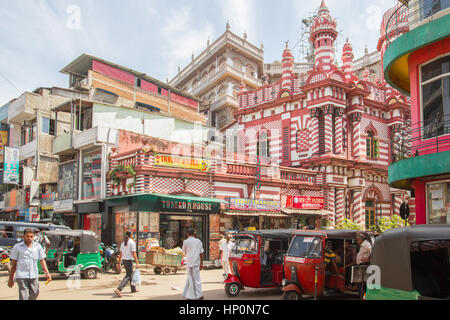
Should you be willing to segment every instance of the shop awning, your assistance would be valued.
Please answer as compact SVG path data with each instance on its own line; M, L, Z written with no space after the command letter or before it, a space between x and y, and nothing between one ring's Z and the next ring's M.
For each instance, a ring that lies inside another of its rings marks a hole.
M214 198L208 198L189 196L158 194L134 194L132 195L120 196L108 198L107 201L111 203L115 203L128 204L132 210L141 211L145 211L185 213L201 213L218 214L219 212L221 203L227 203L223 200Z
M322 216L326 216L329 214L331 214L327 211L323 210L318 210L298 209L294 209L282 208L281 211L289 215L309 215Z
M236 216L262 216L277 217L284 218L289 217L289 216L280 212L269 212L259 211L261 212L253 211L240 211L233 210L229 211L225 211L224 213L225 215Z

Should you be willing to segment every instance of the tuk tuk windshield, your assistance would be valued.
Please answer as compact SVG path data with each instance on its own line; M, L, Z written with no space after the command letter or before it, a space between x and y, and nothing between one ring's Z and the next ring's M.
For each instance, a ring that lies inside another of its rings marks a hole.
M236 237L235 242L235 244L232 250L231 255L252 254L257 254L257 244L256 240L252 237Z
M319 237L295 236L292 241L287 254L288 256L306 258L316 259L321 257L322 245L322 239Z

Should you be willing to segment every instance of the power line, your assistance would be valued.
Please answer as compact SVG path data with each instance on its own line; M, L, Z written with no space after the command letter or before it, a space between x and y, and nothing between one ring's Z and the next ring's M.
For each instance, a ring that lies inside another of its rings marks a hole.
M1 73L0 72L0 76L1 76L13 87L20 93L21 92L8 78Z

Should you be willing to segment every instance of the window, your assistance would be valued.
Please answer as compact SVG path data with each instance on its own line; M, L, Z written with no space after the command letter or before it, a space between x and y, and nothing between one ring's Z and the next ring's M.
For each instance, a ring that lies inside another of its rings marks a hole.
M311 237L295 236L292 241L290 246L288 250L288 255L290 256L304 258L309 258L316 259L321 257L322 247L322 240L318 237Z
M102 178L101 180L102 155L102 151L100 148L99 150L84 154L83 156L82 171L82 200L91 199L96 199L101 198L101 186Z
M421 2L421 19L425 19L437 13L438 12L450 7L450 1L448 0L424 0L422 1Z
M261 132L259 135L257 143L257 156L268 157L270 156L269 143L268 135L267 132Z
M372 226L376 224L375 213L375 208L374 201L372 200L367 200L365 204L365 222L366 230L369 230L370 226Z
M43 133L55 136L55 120L51 119L47 117L42 117L42 129L41 127L42 133Z
M141 79L140 78L136 78L136 83L137 87L141 87Z
M83 131L92 128L92 107L88 107L81 110L81 117L80 114L79 110L77 107L75 122L75 129L79 131Z
M366 139L366 154L368 158L378 158L379 156L379 141L376 137L375 139L373 132L369 131L368 133L368 137Z
M36 130L37 132L36 123L36 119L33 120L29 122L27 120L21 128L21 146L25 145L33 141L36 137Z
M158 87L158 94L161 95L162 94L162 90L161 87Z
M422 117L424 125L423 138L425 139L450 133L450 56L446 56L425 65L421 67L422 111Z
M427 185L427 200L428 204L427 217L427 224L450 224L450 181L445 183L436 183Z
M257 243L254 238L244 237L240 237L236 239L236 242L232 250L231 255L232 256L238 256L244 254L256 254L258 251L258 247Z

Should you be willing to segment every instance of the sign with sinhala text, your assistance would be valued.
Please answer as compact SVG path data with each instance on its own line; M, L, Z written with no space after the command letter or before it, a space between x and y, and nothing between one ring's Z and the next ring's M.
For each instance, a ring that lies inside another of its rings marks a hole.
M280 211L280 201L272 200L247 199L231 198L230 201L230 210L238 210L259 211Z
M182 168L203 171L205 172L210 170L210 161L202 159L198 159L185 157L174 156L164 155L155 155L155 166L162 166Z
M4 168L3 183L8 184L19 184L19 149L16 148L4 147Z
M303 209L315 209L319 210L324 208L324 198L322 197L317 197L297 196L287 196L286 204L286 208Z

